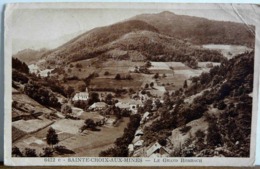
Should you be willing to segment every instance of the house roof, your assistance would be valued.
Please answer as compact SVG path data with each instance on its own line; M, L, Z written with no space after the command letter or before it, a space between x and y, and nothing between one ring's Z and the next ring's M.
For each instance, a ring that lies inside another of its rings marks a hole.
M145 112L142 118L142 121L146 119L148 117L150 113L149 112Z
M155 151L162 148L163 149L169 154L170 150L169 152L169 149L165 148L167 147L162 146L157 142L155 142L151 147L147 149L146 153L148 157L151 157Z
M150 157L154 152L162 147L158 142L155 142L147 151L147 156Z
M134 144L135 148L137 146L142 146L144 141L145 140L140 140L135 143Z
M92 108L104 108L108 105L104 102L97 102L93 104L89 107Z
M143 129L139 129L135 132L135 136L138 135L143 135L144 134L142 130Z
M140 140L141 136L135 136L132 142L133 143L135 143Z

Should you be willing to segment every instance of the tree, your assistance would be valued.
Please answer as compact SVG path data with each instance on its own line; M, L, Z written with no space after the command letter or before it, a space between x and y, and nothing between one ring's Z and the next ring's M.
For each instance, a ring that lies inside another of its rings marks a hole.
M72 95L75 91L73 87L70 86L68 87L66 92L68 97L71 97Z
M145 68L146 67L148 68L152 66L151 62L149 61L148 60L145 64Z
M129 74L125 76L127 77L124 79L131 80L133 79L131 75Z
M53 152L51 148L47 147L45 148L43 148L43 155L40 156L44 157L52 157L53 156Z
M167 77L165 73L164 73L162 77L164 78Z
M86 84L83 84L79 85L79 89L78 87L79 91L84 92L86 91Z
M12 148L12 155L15 157L22 157L23 156L19 148L15 146L15 147Z
M224 110L226 107L226 105L224 101L222 100L218 103L217 108L220 110Z
M90 96L88 100L88 104L89 106L96 102L100 102L99 94L95 92L92 92L90 95Z
M121 78L120 74L116 74L115 79L117 80L121 80Z
M25 157L37 157L36 150L35 149L25 148Z
M150 86L146 83L145 86L146 89Z
M58 135L57 135L55 130L51 127L50 127L46 136L47 144L52 146L52 150L53 149L53 145L60 143L59 142Z
M112 101L113 97L111 93L110 93L106 95L105 101L107 104L112 105Z
M159 73L157 73L152 77L156 79L159 78Z
M150 84L151 89L152 87L153 89L154 84L152 81Z
M74 66L76 66L76 68L82 68L82 64L78 63Z
M91 119L86 119L84 123L85 124L85 128L92 129L94 129L96 126L95 122Z
M185 80L184 83L183 88L187 88L188 87L187 83L187 80Z
M104 72L105 77L106 76L110 74L107 70L106 72Z

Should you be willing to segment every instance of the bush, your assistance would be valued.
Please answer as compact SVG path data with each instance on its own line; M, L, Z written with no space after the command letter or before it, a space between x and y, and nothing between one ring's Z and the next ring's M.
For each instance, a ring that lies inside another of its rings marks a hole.
M104 74L106 76L110 74L107 70Z
M25 148L25 157L37 157L36 150L34 149L29 148Z
M116 74L115 79L116 80L121 80L121 78L120 74Z

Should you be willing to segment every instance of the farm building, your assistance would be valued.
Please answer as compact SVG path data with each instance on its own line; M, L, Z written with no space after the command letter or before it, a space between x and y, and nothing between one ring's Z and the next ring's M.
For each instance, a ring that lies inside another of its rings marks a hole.
M84 92L80 92L76 93L72 99L72 101L87 101L89 97L88 89L86 87L86 91Z
M107 108L107 104L104 102L97 102L93 104L89 107L89 110L102 110L106 108Z
M149 119L150 112L149 114L149 112L145 112L141 120L140 124L142 124Z
M169 150L163 146L162 146L157 142L155 142L152 146L147 149L146 154L147 157L168 157L169 155Z

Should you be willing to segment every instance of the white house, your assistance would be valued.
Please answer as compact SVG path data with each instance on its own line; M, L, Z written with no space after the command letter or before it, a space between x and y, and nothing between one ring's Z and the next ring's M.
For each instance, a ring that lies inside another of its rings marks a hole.
M88 89L86 87L86 91L84 92L80 92L76 93L72 99L72 101L87 101L89 97Z
M88 93L86 92L78 92L80 93L76 93L74 97L73 96L72 101L87 101L89 97Z

